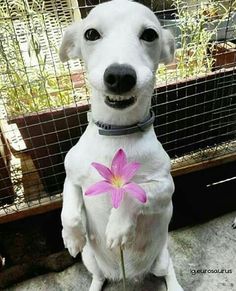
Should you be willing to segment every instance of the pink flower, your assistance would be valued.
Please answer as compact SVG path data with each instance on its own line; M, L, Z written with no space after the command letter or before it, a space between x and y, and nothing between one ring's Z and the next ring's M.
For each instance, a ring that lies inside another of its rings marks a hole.
M92 185L85 191L85 195L90 196L96 195L104 193L110 193L112 198L112 204L114 208L118 208L122 201L125 193L130 194L142 203L145 203L147 200L146 192L139 185L135 183L130 181L134 176L140 167L140 163L134 162L127 163L127 158L125 152L121 149L119 149L112 160L111 169L101 164L93 162L92 165L105 180L100 181Z

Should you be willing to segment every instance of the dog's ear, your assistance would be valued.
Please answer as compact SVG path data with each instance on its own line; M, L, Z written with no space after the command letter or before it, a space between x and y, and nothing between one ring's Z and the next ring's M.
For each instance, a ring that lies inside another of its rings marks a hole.
M175 50L175 40L173 36L170 31L166 29L162 29L162 47L160 59L160 63L162 63L167 64L172 62L174 58Z
M82 58L81 50L80 46L81 40L81 33L82 19L81 21L73 24L68 27L65 32L62 41L59 51L59 56L61 61L64 62L68 61L70 59Z

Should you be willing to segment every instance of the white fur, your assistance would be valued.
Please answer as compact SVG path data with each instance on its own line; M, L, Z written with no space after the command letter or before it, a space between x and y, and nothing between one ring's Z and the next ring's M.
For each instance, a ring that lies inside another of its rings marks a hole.
M122 278L118 245L124 245L124 252L126 273L128 278L134 278L141 277L150 272L158 276L165 276L169 291L178 291L182 290L176 279L175 274L167 248L168 227L172 214L172 203L171 199L174 188L173 180L170 174L170 159L157 139L153 127L144 132L115 137L99 135L97 127L92 120L97 120L111 124L122 125L130 125L143 119L149 112L156 71L158 63L171 61L174 51L174 43L172 35L162 28L154 14L147 8L140 4L123 0L116 0L96 6L84 20L69 27L64 36L60 50L60 56L63 61L73 58L82 58L85 62L92 91L91 104L91 120L84 134L76 145L70 150L65 159L66 177L63 194L63 201L62 218L64 243L72 256L76 256L82 249L83 262L94 277L89 291L97 291L101 290L105 278L116 280ZM148 197L148 202L143 205L126 195L119 209L112 208L110 194L104 194L92 197L83 196L84 190L94 183L101 180L100 175L90 166L92 162L102 163L109 167L113 156L119 148L124 149L130 161L137 161L141 163L141 168L133 180L145 189ZM137 76L137 83L130 93L120 97L137 96L137 102L126 109L120 110L111 108L105 104L104 99L107 93L103 80L103 74L107 67L114 63L131 65L135 69ZM159 35L159 39L151 43L139 39L140 34L144 28L155 28ZM97 41L89 42L84 39L83 34L89 28L95 28L103 37Z

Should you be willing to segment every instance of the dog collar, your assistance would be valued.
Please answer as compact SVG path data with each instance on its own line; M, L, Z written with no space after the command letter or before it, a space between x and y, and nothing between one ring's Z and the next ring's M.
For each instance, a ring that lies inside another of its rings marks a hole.
M126 135L138 132L143 132L153 124L155 119L155 115L152 109L150 112L148 116L142 121L138 123L128 126L120 126L103 123L99 121L94 121L95 124L99 127L98 131L100 135L111 136L117 136Z

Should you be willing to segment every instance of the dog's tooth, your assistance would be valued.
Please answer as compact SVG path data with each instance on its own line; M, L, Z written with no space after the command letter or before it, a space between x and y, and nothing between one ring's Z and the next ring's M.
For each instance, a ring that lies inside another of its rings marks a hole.
M133 97L135 98L135 96L128 96L114 95L108 95L110 96L106 96L108 97L110 101L117 101L128 100Z

